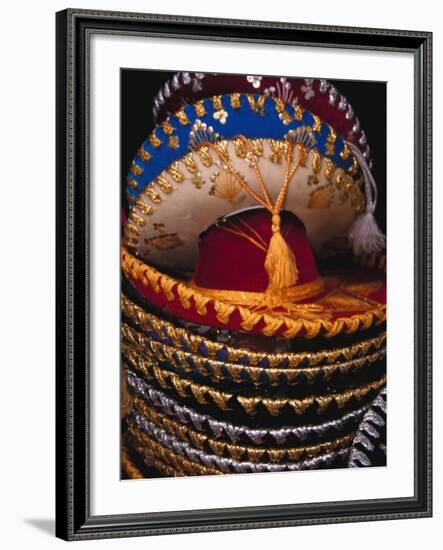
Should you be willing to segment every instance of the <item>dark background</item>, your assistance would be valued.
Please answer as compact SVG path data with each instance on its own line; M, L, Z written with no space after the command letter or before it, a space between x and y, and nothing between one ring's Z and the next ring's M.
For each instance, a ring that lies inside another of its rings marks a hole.
M152 109L153 99L162 85L173 76L174 72L133 69L121 69L121 160L120 168L122 185L121 192L123 206L127 207L125 188L129 166L139 147L154 127ZM380 82L340 80L328 80L348 99L366 134L373 164L372 171L378 187L378 203L376 211L377 222L384 233L386 232L386 83Z

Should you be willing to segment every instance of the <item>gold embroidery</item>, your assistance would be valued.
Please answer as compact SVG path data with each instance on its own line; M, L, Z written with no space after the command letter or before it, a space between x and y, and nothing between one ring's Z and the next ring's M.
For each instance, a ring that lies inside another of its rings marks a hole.
M335 145L337 137L336 131L335 130L332 126L328 125L329 133L327 137L326 146L326 155L333 156L335 151Z
M218 456L224 456L225 452L234 460L238 460L245 455L251 462L263 461L267 455L270 462L279 463L286 461L299 460L304 455L311 458L324 452L328 452L351 443L355 436L354 432L339 437L333 440L307 446L288 448L253 447L234 444L212 438L174 420L159 412L140 398L135 397L135 404L140 413L156 426L164 430L170 435L178 438L183 442L191 444L203 451L205 446Z
M206 111L203 100L199 100L201 101L198 101L193 105L197 116L199 117L203 117L206 115Z
M237 109L240 108L241 105L240 100L240 94L238 93L233 93L231 94L230 95L230 102L231 106L233 109Z
M221 154L227 158L228 158L228 142L225 140L221 141L217 141L214 145L217 151Z
M198 189L199 189L204 185L205 181L201 176L200 174L197 174L192 177L192 182L194 186Z
M281 163L284 158L285 158L288 145L286 141L269 140L269 144L271 149L271 162L276 163Z
M305 146L310 148L314 148L317 143L317 141L312 131L311 127L307 126L301 126L296 129L292 129L287 133L286 137L292 141L296 143L301 143Z
M181 125L188 125L190 122L188 117L184 109L180 109L176 114L175 116L176 116L178 120Z
M170 120L166 120L161 123L161 125L163 130L166 135L169 136L173 133L175 129L169 121Z
M143 143L140 148L138 150L138 154L143 161L146 162L150 160L151 158L151 156L149 152L144 149Z
M341 408L353 398L361 400L373 391L382 387L386 382L386 375L362 386L353 389L324 396L311 396L300 399L288 398L248 397L240 395L234 395L228 392L218 390L206 385L196 383L188 379L180 377L178 374L162 368L153 362L146 359L129 344L123 341L121 348L126 361L138 372L149 380L154 378L162 388L168 390L173 389L178 392L180 396L185 398L192 396L201 404L209 404L208 398L210 397L213 403L222 410L227 410L231 408L227 403L237 401L248 415L254 415L259 404L263 405L273 417L282 413L282 409L286 406L292 407L296 414L304 414L308 408L314 405L317 413L322 415L334 400ZM325 405L325 399L330 400L329 404Z
M140 228L130 223L127 223L125 229L128 232L134 235L139 236L140 234Z
M355 157L353 155L352 160L352 165L348 168L347 172L352 176L355 176L357 172L358 168L358 163Z
M216 183L212 186L209 194L214 195L220 198L225 199L232 204L234 204L244 199L244 195L239 197L240 192L241 194L241 189L230 173L222 172L217 179Z
M137 247L139 243L139 239L137 237L130 235L125 235L124 240L123 240L127 247L128 246L130 249L131 247L133 248Z
M259 158L263 157L263 144L262 140L258 139L253 139L251 141L254 154L257 158Z
M223 105L221 100L222 96L220 95L216 96L213 96L212 100L213 104L214 111L218 111L223 110Z
M344 171L342 168L338 168L336 169L335 178L335 184L337 188L337 189L341 190L343 187L345 175Z
M308 338L312 338L321 332L326 336L334 336L339 332L344 331L348 333L356 332L360 327L365 329L374 324L379 324L386 320L386 305L377 305L370 311L354 314L350 318L330 320L326 320L322 318L303 317L293 318L280 313L278 319L265 313L251 311L242 306L237 306L213 299L213 305L218 321L223 324L227 324L233 312L237 311L243 321L239 325L246 331L252 330L258 323L262 322L261 332L268 336L279 333L283 323L287 328L281 335L287 338L292 338L301 333ZM159 272L154 268L142 262L130 254L126 249L122 248L122 269L136 279L144 280L150 276L157 278L162 277L169 278L168 276ZM183 283L177 281L177 291L181 302L184 308L181 292L186 292L186 296L192 296L194 301L208 300L207 297ZM192 307L189 301L187 307ZM200 311L197 306L196 311Z
M183 173L179 167L179 163L177 162L173 162L166 170L172 177L177 183L179 183L183 182L184 178L184 174Z
M168 143L168 147L172 149L177 149L180 147L179 138L178 136L169 136Z
M131 168L130 168L132 172L135 176L139 176L142 175L144 171L143 168L137 165L134 160L133 160L131 164Z
M172 342L174 346L180 349L184 341L194 355L198 353L201 345L205 347L209 357L216 357L219 352L226 351L230 362L237 362L246 356L250 365L258 365L265 360L274 368L281 364L287 364L287 368L297 368L303 362L312 367L322 364L335 364L339 358L343 357L346 361L367 355L370 349L376 351L381 349L386 343L386 331L382 332L380 335L346 347L338 348L329 351L289 353L279 354L256 352L236 347L230 347L222 343L215 342L192 333L183 328L178 327L149 313L132 302L122 294L121 299L122 313L144 332L148 334L153 330L159 334L165 334ZM177 289L178 293L186 292L187 288L181 285ZM186 293L187 299L191 298L191 293ZM184 294L181 299L182 304L185 299Z
M311 151L311 162L312 166L313 174L308 176L307 185L316 185L320 182L318 176L321 170L322 164L322 156L316 148Z
M207 146L201 146L197 151L197 153L201 161L204 166L209 167L213 164L213 160Z
M160 188L164 193L168 194L172 192L173 190L173 186L171 182L169 182L164 173L162 173L156 178L155 182Z
M343 149L340 153L340 156L342 160L346 161L349 157L351 153L351 152L347 143L344 143L344 145Z
M342 376L350 375L383 359L386 355L386 348L382 348L371 355L364 355L346 362L315 366L291 368L291 366L284 368L245 366L238 364L213 360L198 354L187 352L150 339L133 329L128 325L122 322L121 329L121 334L134 348L146 358L154 362L163 359L176 369L194 372L195 368L202 375L218 382L225 380L234 380L237 384L249 378L255 386L280 386L282 375L290 386L299 384L301 374L310 385L317 380L325 382L329 380L333 374L339 371Z
M148 139L152 147L157 149L158 148L162 145L162 141L157 137L154 130L151 134Z
M303 118L303 114L304 112L301 106L296 103L293 103L292 105L294 109L294 119L297 121L301 121Z
M275 108L276 112L280 114L284 112L285 108L285 105L282 99L280 98L276 98L275 101Z
M322 157L318 150L314 149L311 154L312 156L312 167L313 171L315 174L319 174L321 170L322 162Z
M314 122L313 127L313 131L319 133L321 132L321 127L322 125L321 120L317 115L313 114L312 115Z
M130 458L124 446L121 450L121 467L128 479L142 479L145 477L142 473L135 465Z
M198 168L196 163L193 158L192 153L189 153L182 158L182 162L183 162L190 173L193 174L198 171Z
M145 225L146 221L140 216L134 212L131 212L130 218L137 226L142 227Z
M134 439L134 444L135 450L141 454L147 463L151 464L167 475L171 476L200 475L219 475L223 473L215 468L206 466L190 460L179 454L177 454L164 446L138 428L131 422L128 427L131 435Z
M135 206L145 215L151 215L153 212L153 207L147 204L141 199L140 198L136 201Z
M237 157L242 158L246 158L247 150L247 148L244 140L240 139L241 138L237 138L235 139L234 140L234 146Z
M308 205L308 208L313 209L325 209L329 208L332 202L334 194L333 190L333 186L330 184L316 189L310 193L310 197Z
M260 115L264 113L264 104L266 100L266 96L260 95L256 100L253 94L246 94L247 100L251 109L255 112Z
M137 182L135 180L128 176L127 179L127 184L133 189L137 189L138 187Z
M155 191L152 187L153 186L149 186L144 189L143 194L149 198L153 203L157 204L161 203L161 197L158 192Z

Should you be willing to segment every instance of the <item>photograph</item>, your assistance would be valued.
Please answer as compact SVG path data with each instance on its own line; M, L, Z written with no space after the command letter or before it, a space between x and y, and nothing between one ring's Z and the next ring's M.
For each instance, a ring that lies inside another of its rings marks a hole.
M121 413L120 460L122 480L186 476L204 476L348 468L386 467L389 453L387 446L387 301L386 252L387 82L306 77L155 70L121 67L120 76L121 283L120 288Z
M163 14L70 9L56 13L56 460L56 535L63 541L359 523L432 516L432 261L431 241L432 33L424 31Z

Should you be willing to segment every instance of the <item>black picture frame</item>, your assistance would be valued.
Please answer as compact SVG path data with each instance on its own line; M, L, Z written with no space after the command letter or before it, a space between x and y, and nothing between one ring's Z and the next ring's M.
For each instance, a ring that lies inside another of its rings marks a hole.
M69 9L56 14L56 120L56 271L56 536L66 540L75 540L210 531L428 517L432 515L432 412L431 408L432 298L432 252L431 248L432 200L431 189L432 33L425 32L202 18L195 17ZM224 509L93 516L90 511L89 428L89 375L89 306L89 41L93 33L116 34L310 46L330 48L348 48L414 53L415 107L415 339L414 343L415 379L414 405L415 415L414 497L286 505L265 505Z

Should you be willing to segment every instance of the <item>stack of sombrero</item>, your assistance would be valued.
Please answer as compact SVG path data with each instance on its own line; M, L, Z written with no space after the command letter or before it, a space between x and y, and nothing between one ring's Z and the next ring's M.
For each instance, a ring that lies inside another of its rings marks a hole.
M153 105L158 124L140 148L131 165L127 189L130 211L125 225L122 249L122 358L124 378L124 469L127 476L176 475L259 472L346 466L358 427L385 383L386 321L386 293L384 265L372 260L383 252L384 238L373 219L377 191L370 171L369 148L350 104L326 81L177 73L157 96ZM359 445L372 444L360 434Z

